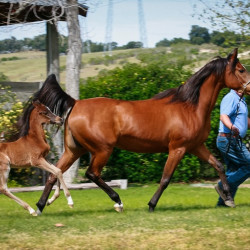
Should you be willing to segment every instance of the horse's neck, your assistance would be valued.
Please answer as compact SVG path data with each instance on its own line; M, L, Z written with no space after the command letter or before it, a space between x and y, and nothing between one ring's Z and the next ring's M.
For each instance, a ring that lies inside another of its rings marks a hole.
M221 90L223 86L222 82L220 82L214 77L216 76L210 75L203 84L200 91L199 101L197 111L202 117L202 118L206 118L210 117L210 115L214 107L220 91Z

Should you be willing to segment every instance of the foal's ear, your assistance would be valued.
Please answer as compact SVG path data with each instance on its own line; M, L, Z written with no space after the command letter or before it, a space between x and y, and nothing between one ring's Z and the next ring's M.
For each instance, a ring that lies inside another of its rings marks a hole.
M42 106L41 105L40 101L36 100L34 101L32 101L33 106L36 107Z
M227 58L228 62L232 63L234 66L238 60L237 58L238 52L238 48L235 48L228 56Z

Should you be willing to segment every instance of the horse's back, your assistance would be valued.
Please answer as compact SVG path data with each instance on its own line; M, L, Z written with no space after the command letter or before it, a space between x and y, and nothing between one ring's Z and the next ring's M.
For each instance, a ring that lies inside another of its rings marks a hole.
M179 128L183 126L183 118L181 118L183 111L178 111L179 104L171 104L167 105L166 102L152 99L136 101L126 101L107 98L91 98L77 101L68 118L67 125L74 138L82 145L87 146L90 151L97 147L112 147L116 146L130 151L143 152L167 152L170 139L174 132L176 137L183 137L183 129Z

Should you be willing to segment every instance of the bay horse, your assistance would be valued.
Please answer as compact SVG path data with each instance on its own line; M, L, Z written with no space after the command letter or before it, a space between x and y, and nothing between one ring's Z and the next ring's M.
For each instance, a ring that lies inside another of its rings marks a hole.
M238 52L237 48L226 58L218 57L208 63L191 77L182 85L177 88L169 89L147 100L131 101L118 100L107 98L94 98L82 100L76 100L63 91L53 75L48 76L41 89L34 94L34 98L45 104L58 115L66 114L64 137L64 145L65 151L56 165L63 173L82 155L89 152L91 156L90 164L86 172L86 176L104 190L115 203L114 208L122 212L123 205L119 195L101 179L101 172L115 147L135 152L149 153L168 152L169 154L163 172L159 187L149 202L149 211L153 212L160 197L169 184L171 178L178 164L187 152L192 154L209 163L216 169L223 184L224 193L227 197L226 205L231 207L235 206L230 193L223 165L210 152L204 144L210 132L210 116L221 88L227 87L250 95L249 74L237 58ZM37 204L38 212L41 213L45 206L53 186L56 181L56 177L50 174L43 193ZM49 204L57 197L53 196Z
M0 192L12 199L22 206L24 209L28 210L31 215L36 216L37 214L35 210L31 206L14 195L7 189L7 181L10 169L10 167L17 168L24 168L34 166L47 171L56 176L59 180L62 186L69 205L71 208L73 205L73 201L63 179L61 170L53 165L47 162L45 158L51 148L46 141L45 133L43 129L43 125L48 123L62 125L64 120L61 117L57 116L51 112L49 108L42 104L38 100L28 105L18 123L18 127L20 128L18 139L13 141L0 143Z

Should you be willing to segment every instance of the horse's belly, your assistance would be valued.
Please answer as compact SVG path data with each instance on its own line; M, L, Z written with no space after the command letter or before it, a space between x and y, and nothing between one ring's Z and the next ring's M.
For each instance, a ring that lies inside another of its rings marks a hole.
M134 152L143 153L155 153L166 152L168 151L168 147L163 142L145 139L140 139L132 137L124 136L121 139L120 137L116 145L119 148L130 151Z

